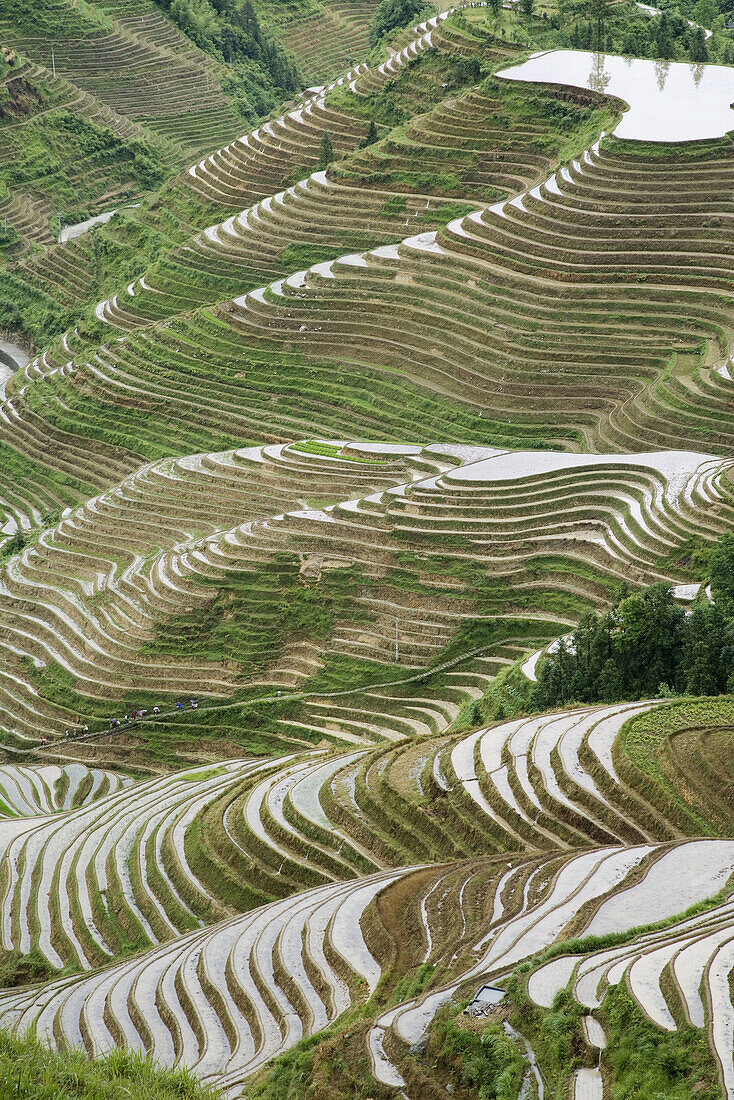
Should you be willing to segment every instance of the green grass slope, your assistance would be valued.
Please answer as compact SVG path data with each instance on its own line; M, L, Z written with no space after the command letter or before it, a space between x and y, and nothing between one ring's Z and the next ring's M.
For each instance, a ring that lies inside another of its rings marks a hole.
M115 1051L103 1059L92 1061L78 1051L66 1054L53 1052L41 1043L30 1038L15 1039L0 1031L0 1095L27 1100L60 1100L73 1097L77 1100L97 1100L102 1097L112 1100L145 1100L215 1100L217 1092L203 1086L186 1072L158 1069L145 1059L123 1051Z
M87 93L81 93L69 81L15 55L11 63L0 61L2 92L0 103L0 133L2 137L2 155L0 159L0 209L6 258L51 245L57 239L60 228L137 199L160 185L175 163L173 148L160 141L152 141L139 126L133 125Z

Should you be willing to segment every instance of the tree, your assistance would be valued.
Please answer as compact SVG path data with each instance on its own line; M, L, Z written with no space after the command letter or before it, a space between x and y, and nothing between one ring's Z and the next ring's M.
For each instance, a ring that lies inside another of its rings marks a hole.
M689 55L691 62L700 63L708 61L709 56L704 33L701 27L693 28L690 36L689 49Z
M563 13L563 22L566 15L573 16L577 19L588 20L588 27L583 27L577 22L572 33L581 48L592 48L598 50L604 50L606 42L606 24L616 0L574 0ZM590 41L586 32L590 30Z
M489 0L489 6L492 13L496 20L500 15L502 11L503 0Z
M378 139L378 134L376 125L374 120L370 120L370 122L365 137L359 142L359 148L365 148L375 143Z
M236 66L239 61L248 63L239 73L240 78L245 77L243 83L258 86L261 92L272 83L281 91L292 92L298 87L299 80L296 68L279 46L270 39L261 29L251 0L154 0L158 5L169 12L173 21L202 49ZM257 99L255 91L250 91L246 97L254 107ZM262 102L262 109L269 104Z
M695 6L694 13L694 19L696 23L705 28L711 29L718 14L718 9L714 0L698 0Z
M613 0L586 0L585 11L593 26L592 47L603 51L605 42L607 20L612 8Z
M617 610L617 632L614 639L620 662L619 666L632 698L640 698L656 694L661 683L675 684L678 665L681 657L683 632L685 617L683 610L675 603L671 586L665 583L658 583L623 600Z
M534 709L543 710L571 701L571 669L573 665L573 655L569 653L566 643L561 638L556 652L545 659L540 668L537 682L531 694L531 705Z
M610 658L604 663L597 682L598 698L601 702L610 703L620 699L624 694L624 686L620 672L613 658Z
M382 0L374 15L369 34L369 46L376 46L381 39L394 30L409 25L423 8L425 0Z
M561 641L556 652L549 654L538 666L538 680L531 691L530 706L541 711L573 702L609 702L672 695L680 691L695 695L713 695L734 691L734 532L724 534L710 553L711 603L701 592L689 616L675 600L670 584L658 583L631 594L620 589L614 609L600 616L584 614L568 645Z
M334 158L333 145L329 133L324 131L321 138L319 158L319 168L323 170L327 168Z
M675 46L669 19L666 12L662 12L657 22L655 33L656 56L661 59L669 59L673 58L675 51Z
M531 18L534 12L534 0L520 0L520 8L523 15L527 18Z
M685 693L695 695L714 695L726 689L726 678L721 659L724 640L725 626L721 613L711 604L694 609L688 621L683 649L682 672L682 681Z
M719 540L710 555L710 572L711 590L713 601L722 613L729 618L734 618L734 533L726 532Z

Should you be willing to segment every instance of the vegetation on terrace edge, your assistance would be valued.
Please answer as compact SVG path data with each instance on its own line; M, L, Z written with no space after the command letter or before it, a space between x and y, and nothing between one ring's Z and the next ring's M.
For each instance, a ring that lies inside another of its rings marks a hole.
M689 616L676 602L670 586L660 582L632 595L623 594L614 608L600 617L593 614L583 617L568 643L561 639L556 652L547 655L540 666L538 680L530 695L530 706L541 711L574 702L610 702L680 692L691 695L713 695L734 691L734 535L727 531L710 552L711 601L702 593Z
M625 982L609 988L597 1014L606 1031L607 1047L601 1054L600 1067L614 1100L689 1100L692 1095L707 1100L721 1100L722 1094L715 1060L709 1048L705 1029L685 1025L672 1032L664 1032L650 1022L629 994ZM576 1069L597 1064L597 1052L590 1049L584 1039L581 1020L586 1011L572 997L568 988L559 991L550 1010L539 1009L527 996L525 980L533 963L520 966L507 984L511 1022L530 1042L548 1086L549 1100L564 1100ZM578 954L590 949L581 939L576 944Z
M269 569L256 570L254 592L239 578L227 578L201 616L188 615L166 624L155 644L172 652L203 640L203 655L240 662L244 675L258 667L247 649L253 638L253 619L260 627L272 615L283 624L287 605L291 628L318 637L327 637L337 616L348 612L352 588L365 584L357 569L349 576L331 577L317 593L299 581L295 561L289 559L275 581ZM612 1067L623 1097L642 1082L644 1100L652 1100L657 1091L674 1100L702 1092L702 1100L710 1098L699 1086L714 1077L700 1034L691 1029L664 1041L632 1005L607 1001L604 1006L613 1036L618 1042L618 1063ZM430 1050L440 1074L452 1081L458 1098L483 1092L500 1100L514 1100L524 1068L518 1050L507 1038L498 1021L493 1021L479 1036L468 1034L450 1014L439 1019ZM693 630L693 621L686 627L666 593L652 589L636 597L628 597L610 614L619 616L608 633L612 648L614 631L640 624L645 638L651 638L654 660L662 661L660 640L664 629L680 649L680 677L690 691L692 675L711 659L711 649L702 656L701 646L710 644L712 635L725 639L729 627L715 621L724 605L721 586L713 585L718 596L711 615L699 625L693 642L686 648L686 631ZM551 1014L538 1020L539 1044L559 1081L566 1072L577 1041L571 1028L578 1027L578 1010L559 999ZM137 409L126 419L112 415L95 429L102 437L113 423L117 439L142 441L152 454L160 446L190 446L192 436L177 438L174 444L145 435L157 417L136 414ZM330 1049L330 1065L336 1077L348 1075L350 1095L377 1094L362 1065L345 1056L336 1041ZM481 585L482 577L468 575L479 605L487 614L512 602L504 586ZM39 1077L50 1083L48 1095L59 1096L59 1076L67 1072L63 1060L49 1055L39 1072L35 1049L29 1055L35 1085ZM39 682L58 688L58 697L75 704L73 680L60 669L49 667L41 673L29 669ZM473 622L466 625L444 653L456 653L491 636L492 624ZM148 1070L129 1061L122 1069L125 1095L134 1087L154 1099L159 1093L145 1076ZM398 590L426 591L419 573L403 569L392 572L388 582ZM400 985L400 996L415 995L432 976L430 968L418 969ZM557 596L551 591L533 595L554 610L577 610L580 602ZM296 1068L300 1078L287 1096L300 1095L313 1081L307 1061ZM715 664L719 684L727 663L722 640ZM631 672L628 652L620 661L619 678ZM198 1096L201 1090L185 1091L181 1084L176 1095ZM282 1094L273 1086L265 1095L274 1100ZM61 405L71 411L71 421L81 406ZM673 661L669 674L674 685L677 665ZM283 636L275 633L274 648L282 645ZM130 1082L124 1077L139 1073L141 1080ZM648 1057L651 1043L661 1056ZM101 411L91 400L85 410ZM100 419L110 413L102 404ZM258 742L248 747L260 752ZM63 400L63 382L57 391ZM18 1051L13 1047L11 1057L18 1058ZM467 63L470 78L476 75Z
M448 154L439 147L419 148L403 131L410 119L425 110L426 99L439 101L475 87L492 101L492 116L500 107L500 118L509 135L516 127L535 129L527 153L548 158L548 168L588 145L609 122L608 111L580 103L563 102L556 94L536 90L525 96L516 88L484 78L485 67L464 59L435 54L422 56L380 91L361 100L333 92L333 106L348 115L363 111L366 134L374 120L393 128L384 140L333 162L330 169L337 181L400 192L404 195L434 193L461 201L433 205L413 220L422 229L436 228L473 208L466 200L479 196L490 202L509 193L506 188L477 188L476 175L482 159L468 147ZM325 223L321 242L308 226L302 242L290 241L266 268L221 260L216 271L192 269L190 232L230 212L214 210L192 190L175 181L165 187L157 199L123 215L74 245L77 252L87 254L86 265L91 278L91 302L119 290L124 297L126 283L143 272L159 291L150 305L163 315L200 304L216 302L315 262L336 258L346 251L370 248L405 234L406 200L397 195L382 206L379 228L367 212L364 227L347 234L332 231ZM0 300L0 325L30 331L40 344L64 327L70 327L89 307L88 302L52 304L40 286L21 271L13 271L6 282L7 292ZM109 328L88 315L79 330L91 344L108 339ZM305 165L293 178L309 175ZM483 432L492 431L485 417Z
M144 137L122 138L109 127L67 105L68 97L61 81L49 81L41 73L38 77L13 79L5 85L6 95L4 102L0 89L0 132L3 136L3 150L0 165L0 186L6 192L23 191L44 202L48 208L63 211L62 225L80 221L98 211L100 203L107 207L110 201L124 202L160 185L173 166L173 159L159 141L154 143ZM55 234L59 223L49 226Z
M675 927L679 922L709 911L726 901L727 890L697 903L680 914L624 932L559 941L537 957L521 963L503 985L507 994L499 1013L509 1013L510 1022L530 1041L552 1100L564 1100L572 1083L574 1071L584 1066L599 1066L614 1100L688 1100L692 1096L721 1100L722 1095L716 1061L708 1044L706 1030L679 1019L676 1031L663 1031L650 1021L630 994L624 979L608 988L600 1007L595 1013L606 1035L606 1046L601 1052L588 1046L580 1021L589 1012L573 998L570 986L558 991L550 1009L542 1009L529 998L526 985L532 972L541 965L563 955L583 956L616 947L656 930ZM451 1008L442 1015L455 1018L458 1010Z
M175 167L176 160L172 146L139 128L129 134L104 112L102 104L87 97L81 102L74 87L60 76L54 80L46 70L29 68L18 55L7 51L7 59L0 53L0 211L5 208L0 227L0 254L11 255L20 248L49 246L58 236L59 223L67 225L137 198L159 186ZM27 227L21 225L19 210L25 203L35 222ZM11 197L16 205L7 205Z
M103 1057L92 1060L80 1051L56 1052L32 1037L16 1039L0 1029L0 1097L21 1100L103 1100L177 1100L217 1100L219 1094L201 1083L187 1071L163 1069L137 1054L122 1050L115 1050Z
M193 196L193 192L181 193L181 187L168 185L161 194L158 212L147 203L139 212L132 212L113 227L97 230L90 239L76 246L85 269L92 274L89 297L75 306L67 301L58 305L48 298L46 289L24 279L17 282L14 274L8 281L8 291L0 312L0 323L4 328L29 332L40 345L78 321L81 313L105 294L119 289L150 265L150 261L157 253L162 256L185 241L192 225L196 229L216 219L216 212ZM491 12L483 9L470 9L451 18L450 25L457 28L475 45L491 24ZM330 258L346 249L361 247L359 241L351 241L331 251L315 248L310 256L299 256L297 266ZM528 30L546 40L549 33L547 18L526 22ZM373 106L364 103L372 120L382 116L379 93ZM434 178L444 192L450 181L437 165ZM430 186L431 166L426 164L421 180L414 179L423 188ZM228 294L226 287L220 286L210 292L209 302ZM274 278L290 270L284 255L283 268L272 272ZM217 17L217 33L221 33L220 21L228 18L225 10ZM388 86L392 95L392 86L405 82L405 73ZM363 244L369 248L378 242L366 237ZM424 110L425 98L418 98L415 105ZM11 226L8 244L12 247L14 230ZM400 116L393 113L391 124L395 125ZM99 327L92 320L90 335ZM647 19L632 6L637 15ZM394 182L403 190L397 177Z

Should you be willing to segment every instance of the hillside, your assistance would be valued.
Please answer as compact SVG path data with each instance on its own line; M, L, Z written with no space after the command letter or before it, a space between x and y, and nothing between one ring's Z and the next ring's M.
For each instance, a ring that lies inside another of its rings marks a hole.
M457 8L385 1L7 0L0 20L0 812L0 1082L21 1081L21 1096L96 1095L455 1100L734 1100L732 728L734 673L734 442L730 219L734 156L734 38L716 4L566 6L545 2Z

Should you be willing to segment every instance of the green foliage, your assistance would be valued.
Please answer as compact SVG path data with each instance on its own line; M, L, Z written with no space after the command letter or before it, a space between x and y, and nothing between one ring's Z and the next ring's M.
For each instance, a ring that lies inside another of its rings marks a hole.
M695 28L690 35L689 48L689 57L692 62L697 63L707 62L709 59L708 49L706 43L704 32L701 28Z
M215 594L204 605L182 615L174 617L160 627L156 641L146 646L146 651L178 656L195 655L198 660L235 662L243 679L277 657L285 641L300 637L328 639L337 618L347 613L354 617L354 593L364 582L358 567L325 571L318 581L300 575L298 558L295 554L281 553L252 572L227 574L222 580L200 582L203 591L215 589Z
M714 604L699 600L688 618L674 599L671 587L661 582L632 595L625 595L611 612L598 616L591 614L583 617L569 645L562 641L556 651L543 661L530 702L539 711L574 702L609 702L670 694L672 689L693 695L720 694L734 689L734 537L727 533L711 552L711 585Z
M278 262L284 270L293 271L308 267L315 263L337 258L341 253L338 247L312 244L308 242L291 242L278 253Z
M458 1085L471 1089L471 1094L479 1100L517 1100L525 1071L525 1062L518 1048L498 1022L491 1022L480 1032L462 1025L461 1008L447 1007L439 1012L431 1029L430 1053L442 1076L449 1076Z
M509 618L503 617L471 620L463 623L450 643L442 649L438 657L434 659L434 664L439 664L456 659L460 656L488 649L501 640L509 638L520 641L542 640L551 637L561 625L550 617L546 619L525 619L518 613L517 618Z
M505 720L527 712L530 708L530 698L532 690L532 683L521 671L522 662L519 661L509 667L501 670L490 682L485 694L479 698L465 703L451 726L452 731L475 727Z
M701 27L712 28L719 13L715 0L697 0L693 13L693 18Z
M587 955L599 952L628 943L642 935L672 927L680 922L709 911L726 902L728 898L724 890L708 898L701 899L682 912L665 918L659 921L637 926L624 930L597 935L583 935L557 941L538 955L526 960L517 966L507 986L507 993L517 1010L526 1011L531 1002L527 999L521 979L546 963L563 956L574 955Z
M84 0L33 0L32 5L25 0L3 0L1 15L26 34L51 38L76 38L95 37L109 31L110 23L98 8Z
M554 45L596 50L645 58L688 60L697 63L713 60L731 64L734 59L731 45L724 36L717 33L707 41L701 29L689 26L689 19L704 27L717 29L718 11L714 0L660 0L661 13L653 17L629 3L615 3L611 0L562 0L551 22L556 28Z
M373 19L369 34L369 46L374 46L386 36L398 29L405 27L418 20L419 15L425 7L425 0L381 0Z
M328 132L324 131L321 138L318 165L321 170L325 170L334 159L334 153L332 141Z
M23 1100L140 1100L213 1100L218 1094L202 1085L187 1071L161 1069L140 1055L120 1050L93 1061L80 1052L56 1053L32 1038L14 1039L5 1032L0 1032L0 1096Z
M59 976L61 972L52 966L36 945L27 955L14 952L5 957L0 967L0 988L12 988L32 983L39 983Z
M631 764L634 770L630 778L636 785L647 784L645 793L648 800L658 803L669 816L675 816L678 826L688 835L716 835L720 830L722 815L712 819L713 808L705 795L710 778L703 770L700 774L702 786L692 790L690 781L683 785L672 781L663 765L666 748L676 753L677 735L704 730L710 735L720 731L729 752L725 751L722 762L724 774L728 772L726 762L732 746L730 732L734 724L734 700L729 696L679 701L636 716L623 725L615 746L615 759L618 753L620 766L627 773ZM722 792L727 789L723 776L717 785Z
M433 976L436 970L436 965L425 963L416 969L407 973L395 986L389 999L389 1004L396 1005L419 996Z
M694 535L670 550L667 555L659 558L656 563L657 568L673 575L682 574L692 580L704 581L709 575L712 544Z
M698 1094L704 1078L713 1091L703 1093L708 1100L719 1100L721 1095L715 1082L716 1073L703 1030L685 1027L671 1033L663 1032L648 1021L622 983L608 990L601 1010L607 1035L607 1048L602 1065L605 1080L611 1079L611 1096L616 1100L682 1100ZM684 912L647 925L598 936L583 936L559 941L537 956L520 964L505 984L506 994L512 1009L511 1021L529 1040L537 1056L551 1096L556 1100L566 1097L574 1069L588 1062L588 1049L583 1038L580 1021L587 1009L574 1000L570 987L558 990L550 1010L540 1009L527 995L527 978L534 970L561 956L597 954L633 941L643 935L668 928L723 904L727 900L723 892L696 903Z
M718 1100L722 1096L715 1062L709 1049L705 1030L682 1024L674 1032L663 1032L650 1022L628 992L626 985L622 982L607 991L601 1010L608 1028L608 1045L605 1059L611 1071L613 1100L689 1100L694 1096L699 1100Z
M734 617L734 533L726 532L720 539L710 556L710 572L712 595L716 604L727 617Z
M303 1039L294 1047L275 1060L264 1080L252 1090L251 1095L264 1100L295 1100L305 1094L312 1077L316 1048L324 1042L327 1036L326 1032L321 1032L316 1035Z
M31 190L43 195L61 210L66 223L83 220L99 199L102 191L98 174L104 171L104 187L108 189L116 181L124 187L129 196L161 185L170 166L161 156L159 149L140 137L126 141L116 136L112 130L70 109L61 108L30 119L23 127L13 127L5 132L6 147L13 155L0 166L0 178L9 188Z
M298 88L299 78L295 65L279 46L265 34L260 25L254 8L250 0L160 0L153 1L168 12L174 23L201 49L234 66L239 76L238 84L231 77L228 86L230 93L241 94L243 84L251 97L256 91L258 78L269 88L288 95Z
M21 553L27 543L27 536L23 531L18 531L3 542L0 546L0 563L17 554Z
M376 124L374 119L371 119L365 136L359 143L359 148L365 148L375 143L378 139L378 134Z
M308 681L308 695L319 693L353 689L376 684L384 684L405 678L406 670L397 665L386 665L354 657L332 653L328 653L323 656L324 667Z

